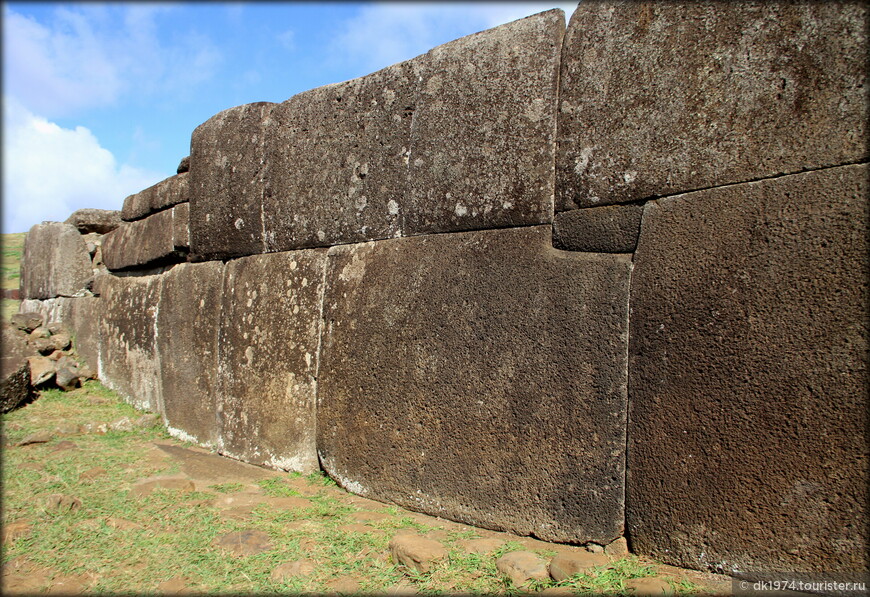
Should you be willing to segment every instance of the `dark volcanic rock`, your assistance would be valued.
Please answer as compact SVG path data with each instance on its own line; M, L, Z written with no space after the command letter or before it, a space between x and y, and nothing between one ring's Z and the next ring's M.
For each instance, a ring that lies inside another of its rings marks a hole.
M54 222L46 222L32 227L26 236L21 263L21 296L26 299L44 299L60 296L83 296L87 293L93 280L93 273L91 259L81 235L73 225Z
M185 156L187 157L182 158L177 168L177 174L181 174L189 171L190 167L190 156Z
M564 250L609 253L630 253L635 250L640 229L643 207L639 205L616 205L603 207L580 209L556 214L553 226L553 247Z
M91 233L104 234L109 232L121 225L121 212L114 210L107 210L86 208L74 211L67 219L65 223L73 226L82 234L87 234Z
M35 312L19 312L11 316L10 321L13 326L27 333L31 333L36 329L43 326L44 320L43 316L39 313Z
M318 379L317 444L323 468L350 491L418 510L482 526L508 529L552 540L608 543L622 533L622 518L626 393L628 256L569 253L552 249L549 226L522 229L435 235L332 248L330 252L321 357Z
M188 225L189 211L187 204L182 204L159 212L137 221L124 223L121 227L103 237L102 258L107 268L114 271L175 261L185 261L189 242L187 229Z
M848 166L687 194L647 203L632 281L628 511L628 528L634 550L683 566L701 568L717 565L747 573L781 570L813 572L867 570L868 536L868 496L867 451L868 323L868 167Z
M121 218L126 221L135 221L146 217L156 212L164 210L172 206L189 201L190 197L189 174L181 173L170 177L136 194L129 196L125 199L121 213Z
M4 355L0 361L0 412L5 413L31 401L34 397L34 392L32 387L29 361L25 358L5 356L6 347L4 345Z
M741 1L737 2L582 2L570 20L563 53L558 131L556 211L623 202L867 159L867 3Z

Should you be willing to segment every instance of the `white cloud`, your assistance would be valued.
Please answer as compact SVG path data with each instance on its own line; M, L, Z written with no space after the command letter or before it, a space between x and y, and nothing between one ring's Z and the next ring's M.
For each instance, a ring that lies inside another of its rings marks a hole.
M401 3L387 2L364 6L356 17L342 23L331 47L332 53L340 59L370 72L423 53L435 46L468 34L500 25L553 8L563 8L568 19L578 3L525 2L521 3Z
M42 221L64 221L74 210L86 207L108 209L120 209L126 196L144 189L162 179L162 175L118 163L112 153L103 147L88 128L65 129L50 121L34 114L12 98L4 97L3 216L3 232L21 232Z

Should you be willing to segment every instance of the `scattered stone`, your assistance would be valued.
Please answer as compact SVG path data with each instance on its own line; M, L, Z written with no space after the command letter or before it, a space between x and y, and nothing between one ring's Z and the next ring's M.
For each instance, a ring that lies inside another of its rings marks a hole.
M241 492L236 494L224 495L216 500L214 506L220 509L239 508L241 507L252 509L259 505L268 501L268 497L258 493L248 492Z
M300 560L296 561L288 561L276 567L272 572L270 577L273 582L285 582L286 580L298 577L307 577L313 575L316 569L314 562L310 560Z
M73 423L65 422L67 423L62 423L55 428L54 433L58 435L78 435L81 431L81 426L77 424Z
M68 349L71 345L72 341L70 335L65 333L58 333L51 336L50 339L52 342L55 350L63 351Z
M575 595L573 587L563 586L558 586L556 587L550 587L539 592L535 595L548 596L560 596Z
M47 355L52 353L55 349L55 345L50 338L34 338L31 345L35 348L37 352L43 355Z
M32 340L41 339L46 339L51 337L51 333L45 326L39 326L30 332L30 337Z
M100 234L104 234L113 230L121 224L120 211L87 208L74 211L67 219L64 223L74 226L81 234L88 234L93 233Z
M630 553L628 547L627 541L625 537L620 537L604 547L604 553L611 556L619 557L628 555Z
M388 514L376 512L362 511L350 514L350 518L358 522L376 522L390 519L393 517Z
M78 445L72 441L66 440L62 440L64 441L59 442L53 446L52 450L53 452L62 451L73 449L78 449Z
M134 421L133 424L135 428L149 428L161 423L161 419L160 415L152 413L147 414L143 415Z
M560 554L552 558L549 564L549 575L558 582L566 579L578 574L584 573L591 568L609 563L609 559L604 553L580 552Z
M504 541L496 538L479 538L460 542L460 546L468 553L473 554L487 554L493 552L504 544Z
M241 531L233 532L222 536L215 539L215 545L220 548L230 551L235 557L253 555L270 550L273 546L269 537L265 532L252 529L247 529Z
M134 427L133 423L129 417L123 417L109 424L109 428L114 431L122 431L127 432L132 431Z
M107 473L106 469L99 467L95 467L85 471L80 474L79 479L80 481L91 480L104 475Z
M48 358L53 361L57 361L63 357L64 356L66 356L64 352L60 350L55 350L55 351L48 355Z
M37 386L50 382L55 377L56 371L56 362L46 357L38 356L34 356L27 359L29 363L31 384Z
M418 572L426 572L430 570L433 563L446 557L448 551L438 542L415 534L401 534L393 537L389 544L389 548L394 561Z
M4 357L0 361L0 412L6 413L32 401L35 395L32 383L32 376L29 361L25 358L12 356ZM7 348L5 341L3 342L4 356Z
M375 529L364 524L360 523L351 523L338 526L338 530L347 533L365 533L374 532Z
M359 582L351 576L341 576L327 583L327 586L331 591L341 595L353 595L359 593L361 588Z
M148 478L135 482L131 489L131 494L136 497L142 497L150 494L156 489L169 489L187 492L194 491L195 487L193 482L184 476L175 476L157 476Z
M254 507L252 506L238 506L220 510L218 514L223 518L231 520L244 521L251 517Z
M516 551L505 554L496 561L496 566L499 571L510 578L514 585L518 587L522 586L531 580L545 580L549 578L546 562L537 555L531 552L523 551Z
M83 433L90 433L103 434L107 433L108 429L107 424L103 423L85 423L81 428Z
M82 507L82 501L78 498L62 494L51 494L46 501L46 508L49 510L55 510L61 512L74 512L78 510Z
M62 323L57 321L53 321L46 324L45 325L51 335L54 335L66 332L66 329Z
M143 526L135 522L120 518L111 517L106 519L106 525L112 528L120 530L134 530L141 529Z
M162 582L157 585L157 591L163 593L170 595L179 594L187 594L192 592L189 586L188 587L189 581L185 578L177 576Z
M79 378L83 381L97 378L97 373L90 368L87 364L84 364L79 367L78 374Z
M30 534L32 527L30 523L23 521L19 521L3 525L2 536L2 541L4 545L9 545L18 539L26 536Z
M43 325L43 317L37 313L19 313L11 316L10 320L14 327L29 333L35 329Z
M28 435L16 444L16 446L25 446L34 444L45 443L53 439L53 435L50 431L41 430Z
M78 370L75 370L68 367L62 367L57 370L55 377L55 382L58 387L65 391L69 391L81 386L81 381Z
M624 581L624 587L629 593L639 597L644 596L653 596L674 595L673 589L669 583L661 579L653 577L647 577L645 578L637 578Z
M90 405L103 405L111 403L109 400L101 397L95 396L87 396L87 400Z
M586 550L592 553L604 553L604 547L599 544L590 542L584 545Z
M385 589L385 594L393 596L410 596L419 594L416 588L413 584L406 582L400 582Z

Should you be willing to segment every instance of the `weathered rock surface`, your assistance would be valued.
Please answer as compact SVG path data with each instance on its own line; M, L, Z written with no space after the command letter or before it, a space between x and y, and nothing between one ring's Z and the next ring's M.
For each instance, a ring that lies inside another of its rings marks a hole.
M121 217L125 221L133 221L141 219L175 205L190 201L190 189L189 174L180 173L164 180L136 194L129 196L124 200Z
M520 587L532 580L545 580L549 578L547 567L547 563L537 555L531 552L525 551L508 552L496 560L496 566L499 572L509 577L515 586Z
M36 356L28 357L30 376L30 383L34 387L49 383L53 380L57 372L57 366L56 361L44 356Z
M405 235L548 223L552 221L556 106L560 56L564 27L564 13L557 8L438 46L426 53L427 64L421 81L409 148L409 196L402 209Z
M631 595L635 595L639 597L647 597L673 595L674 591L670 584L665 580L657 578L636 578L626 580L624 584L626 589Z
M46 498L46 509L61 512L75 512L82 508L82 500L76 497L63 494L52 494Z
M702 568L719 564L748 573L776 570L827 571L867 570L868 527L854 522L867 519L868 331L868 166L841 167L687 194L647 204L632 277L631 404L629 431L628 530L637 551L682 566Z
M30 363L27 359L19 357L3 357L0 361L0 412L5 413L31 401L34 395L31 379Z
M553 540L609 542L621 534L622 524L629 256L566 253L552 249L549 226L531 228L425 236L330 248L320 367L318 379L317 445L323 468L347 490L488 528L498 527Z
M221 296L224 266L220 261L197 264L181 264L163 275L157 326L161 331L156 340L156 347L161 359L161 385L165 409L166 422L170 433L180 433L187 439L193 438L200 445L211 445L216 442L218 433L217 413L215 403L218 379L218 332L221 319Z
M108 269L114 271L136 267L151 266L163 263L185 261L189 245L188 225L189 217L189 208L186 203L156 213L145 218L134 222L126 222L119 228L104 236L102 247L102 259Z
M270 578L273 582L285 582L294 578L311 576L315 573L316 569L315 563L310 560L298 560L285 562L276 567L271 573Z
M36 329L43 326L44 318L40 313L27 311L13 314L10 319L11 325L20 330L27 333L31 333Z
M189 171L190 167L190 156L186 156L181 159L177 168L177 174L181 174Z
M88 234L93 233L100 234L104 234L109 232L121 225L121 211L86 208L74 211L67 219L64 223L74 226L81 234Z
M573 210L556 214L553 225L553 247L564 250L603 253L631 253L635 250L640 230L643 206L639 205L615 205L609 206Z
M575 575L585 573L594 567L607 565L610 561L609 557L603 553L581 552L575 552L568 554L560 554L553 557L548 566L549 576L558 582L560 582Z
M158 489L164 489L188 492L194 491L195 487L192 481L184 476L172 475L163 475L140 480L134 483L130 491L131 495L137 497L142 497L148 495Z
M570 20L563 53L558 131L556 211L635 200L867 159L867 5L860 3L790 3L749 1L724 4L716 2L673 2L581 3Z
M46 299L58 296L83 296L87 294L93 280L93 273L90 256L81 235L74 226L56 222L46 222L32 227L25 238L23 253L21 261L21 297L27 299Z
M233 532L215 539L215 545L230 552L237 557L253 555L267 551L272 549L273 545L268 535L264 532L259 530L248 529L240 531Z
M194 130L191 140L190 209L191 252L196 259L217 259L265 252L262 208L264 189L263 183L265 124L274 103L260 102L236 107L220 112Z
M433 564L447 557L447 551L442 544L437 541L413 534L400 534L391 539L389 546L393 561L417 572L422 573L430 571Z
M220 425L219 451L247 462L292 471L311 472L319 469L315 446L315 377L319 342L321 302L326 254L326 250L304 250L243 258L226 263L219 341L218 409Z

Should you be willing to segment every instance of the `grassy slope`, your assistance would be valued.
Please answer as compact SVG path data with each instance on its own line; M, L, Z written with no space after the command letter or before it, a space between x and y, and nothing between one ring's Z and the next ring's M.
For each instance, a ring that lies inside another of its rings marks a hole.
M2 267L2 288L5 289L19 288L19 270L23 247L25 233L2 234L2 259L0 259L0 267ZM5 321L18 310L19 301L4 298L2 306L2 317Z

